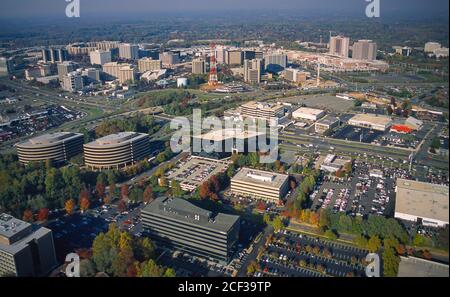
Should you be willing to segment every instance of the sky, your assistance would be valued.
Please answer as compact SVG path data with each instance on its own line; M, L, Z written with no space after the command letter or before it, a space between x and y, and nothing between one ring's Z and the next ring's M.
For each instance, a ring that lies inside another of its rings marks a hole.
M366 0L80 0L81 16L107 17L109 15L125 15L129 16L167 12L180 13L204 12L239 11L265 11L269 12L283 10L301 14L316 13L324 15L338 13L344 15L363 15L367 4ZM0 0L0 18L64 17L65 15L66 0ZM380 0L382 14L415 17L448 16L449 0Z

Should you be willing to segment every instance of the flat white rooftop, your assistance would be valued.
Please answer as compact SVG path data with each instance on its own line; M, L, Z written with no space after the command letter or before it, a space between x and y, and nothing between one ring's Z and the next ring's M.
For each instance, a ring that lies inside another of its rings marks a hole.
M397 179L397 189L395 211L397 213L407 214L421 218L433 219L449 223L449 187L445 186L428 183L413 181L402 179Z
M232 179L232 181L251 183L257 185L261 185L267 187L281 188L283 184L287 181L288 175L281 174L265 171L248 168L243 168L237 172L235 176Z
M148 134L132 132L119 132L121 133L112 134L105 136L87 144L84 146L91 147L97 147L108 146L112 145L112 146L124 143L130 142L146 137L148 137Z
M246 139L255 137L265 134L262 132L247 130L242 131L241 129L221 129L219 130L213 130L201 135L200 139L201 138L205 140L216 141L222 141L228 139Z

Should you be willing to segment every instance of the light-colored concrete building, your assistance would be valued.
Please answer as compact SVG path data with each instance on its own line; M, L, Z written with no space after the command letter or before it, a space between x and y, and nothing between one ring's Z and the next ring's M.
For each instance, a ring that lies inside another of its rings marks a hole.
M441 48L441 44L436 42L427 42L424 47L424 52L427 53L432 53L437 49Z
M144 73L150 71L157 71L162 69L162 64L161 60L154 60L151 58L144 58L138 60L138 69L140 73Z
M0 57L0 76L3 76L11 74L14 68L13 60L10 58Z
M225 63L229 65L243 65L244 56L242 51L240 50L227 50L226 52L225 59Z
M192 61L192 73L195 74L205 74L207 73L206 62L204 58L197 58Z
M15 145L20 163L26 164L30 162L36 162L50 160L59 163L67 162L71 158L81 153L84 139L82 134L67 132L59 132L57 133L51 133L36 137Z
M423 224L424 226L443 227L449 224L449 187L445 186L422 182L407 180L398 178L396 186L395 218L403 220L417 222Z
M84 158L86 166L94 170L100 170L117 169L131 165L136 162L142 160L150 155L150 144L148 134L137 133L133 132L123 132L121 133L113 134L103 137L84 145Z
M134 82L136 77L136 70L131 64L112 62L111 63L107 63L103 65L103 71L113 77L117 79L123 84L129 81Z
M329 52L330 54L345 58L349 58L350 38L342 36L334 36L330 38Z
M292 113L292 117L295 119L300 119L312 121L316 121L321 118L325 116L325 112L324 110L309 108L305 107L301 107Z
M336 117L332 116L328 116L319 120L315 123L315 132L321 134L323 134L334 129L340 125L340 120Z
M398 277L418 277L422 278L427 277L449 277L449 265L415 257L408 257L400 256L400 262L398 270Z
M112 61L111 52L109 51L100 50L96 50L91 52L90 53L90 63L93 65L99 65L103 66L103 65Z
M61 82L62 82L67 75L68 74L74 71L78 68L78 64L74 62L70 61L67 61L57 64L57 68L58 76Z
M261 77L264 66L263 60L259 59L255 59L251 60L245 60L244 63L244 81L248 83L255 84L257 84L261 82Z
M132 60L137 60L139 57L139 46L137 45L126 43L119 45L119 57L123 59Z
M273 202L277 202L285 196L288 191L289 186L288 182L289 176L287 175L264 171L247 168L242 168L231 180L231 192L235 194L258 199L261 199Z
M82 90L83 88L83 80L82 73L77 71L74 71L69 73L65 76L64 77L62 81L62 89L68 92L70 92L74 93Z
M166 67L170 67L172 66L180 63L180 57L179 53L171 52L162 52L164 53L160 53L159 58L162 62L162 65Z
M358 114L354 116L348 121L349 125L358 127L371 129L379 131L385 131L391 127L393 122L391 118L387 116L368 114Z
M371 40L359 40L353 44L353 48L352 57L354 59L363 60L367 60L371 61L376 60L377 54L377 44Z
M262 102L251 101L251 102L246 103L241 106L241 115L245 118L249 118L269 120L274 119L280 118L284 116L284 106L280 104L273 104Z

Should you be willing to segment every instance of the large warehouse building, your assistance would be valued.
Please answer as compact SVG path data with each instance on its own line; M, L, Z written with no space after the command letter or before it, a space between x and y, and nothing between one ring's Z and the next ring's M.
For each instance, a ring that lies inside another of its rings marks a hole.
M292 117L295 119L300 119L312 121L316 121L325 116L325 111L323 110L310 108L302 107L292 113Z
M150 144L148 134L129 132L123 132L121 133L113 134L106 136L84 145L84 155L85 165L89 168L96 170L118 169L132 164L137 161L139 161L150 155Z
M358 114L354 116L348 121L349 125L363 128L367 128L379 131L385 131L392 126L392 120L390 117L378 115L366 114Z
M225 264L229 263L235 251L239 236L240 221L239 216L211 212L198 207L183 199L177 198L166 198L162 197L153 201L142 210L142 217L145 233L151 238L157 242L167 247L186 252L193 255L217 261Z
M395 218L421 223L425 226L442 227L449 224L449 187L445 186L421 182L413 181L402 179L397 179L396 192Z
M247 168L243 168L231 179L231 191L235 194L266 200L273 202L277 202L284 197L288 190L289 185L288 182L288 175L278 174L275 173Z
M56 163L62 163L66 162L71 158L81 153L83 148L83 144L84 138L82 134L63 132L59 132L57 133L47 134L30 139L28 141L17 144L16 148L19 159L20 162L25 164L32 162L51 160Z

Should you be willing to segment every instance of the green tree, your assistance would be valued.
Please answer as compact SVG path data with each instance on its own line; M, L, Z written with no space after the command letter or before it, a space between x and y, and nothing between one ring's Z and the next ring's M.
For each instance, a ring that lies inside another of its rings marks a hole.
M284 227L283 221L281 217L280 216L276 216L273 221L272 224L273 227L276 232L277 232L283 229Z
M379 237L375 235L375 236L370 237L369 241L368 239L367 247L369 250L369 251L373 253L377 251L381 248L381 241Z

